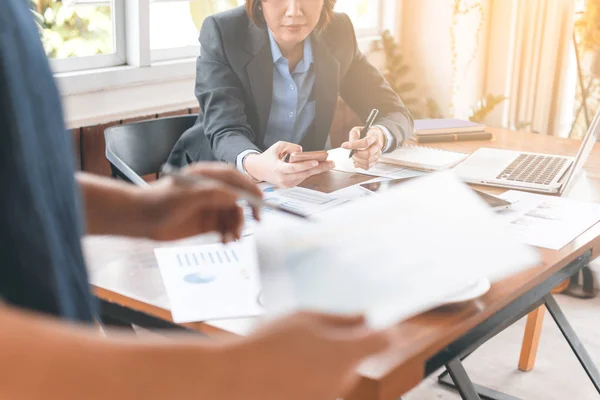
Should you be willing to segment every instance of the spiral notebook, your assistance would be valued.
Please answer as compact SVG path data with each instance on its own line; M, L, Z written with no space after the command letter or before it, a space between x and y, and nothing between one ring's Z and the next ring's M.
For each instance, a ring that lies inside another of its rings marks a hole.
M384 163L402 166L417 170L428 171L438 171L451 168L458 164L466 158L469 154L448 151L440 149L425 147L411 145L407 145L397 149L391 153L383 154L379 160Z

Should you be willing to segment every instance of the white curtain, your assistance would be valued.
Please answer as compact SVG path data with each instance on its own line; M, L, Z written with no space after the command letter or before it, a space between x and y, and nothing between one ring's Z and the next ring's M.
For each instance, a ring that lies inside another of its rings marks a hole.
M566 129L561 118L561 106L564 102L566 75L574 21L574 0L491 0L489 20L488 56L483 93L503 93L510 98L489 118L488 124L514 128L526 126L526 130L552 135L557 135Z

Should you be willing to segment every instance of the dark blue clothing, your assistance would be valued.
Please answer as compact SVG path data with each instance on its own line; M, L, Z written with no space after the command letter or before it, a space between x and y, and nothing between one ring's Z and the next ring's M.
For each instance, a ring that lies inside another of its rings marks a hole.
M65 129L59 95L34 23L24 0L3 0L0 15L0 298L11 304L76 321L92 321L95 315L94 302L90 294L81 246L82 226L79 193L74 179L73 156L71 136Z

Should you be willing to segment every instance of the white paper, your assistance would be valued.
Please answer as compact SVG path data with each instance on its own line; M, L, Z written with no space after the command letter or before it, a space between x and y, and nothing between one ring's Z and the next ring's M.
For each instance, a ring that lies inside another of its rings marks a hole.
M400 166L378 162L373 167L368 170L354 167L354 164L352 160L349 156L350 151L342 148L338 148L329 151L328 160L334 161L335 165L334 170L350 173L357 173L371 176L384 177L395 179L425 175L427 172L413 170Z
M262 315L263 310L259 303L260 283L254 241L251 237L232 244L214 244L180 247L156 248L155 253L168 297L174 322L180 323Z
M259 186L263 192L263 200L275 203L283 207L297 212L304 215L308 216L316 214L328 209L340 205L348 200L339 198L334 195L300 187L296 187L288 189L282 189L270 184L260 184ZM262 212L267 214L273 211L265 207Z
M338 207L324 214L316 221L304 222L289 218L280 218L279 223L260 226L256 235L266 308L273 314L299 309L307 309L337 313L364 313L373 327L385 327L445 302L446 298L462 290L474 281L484 278L494 281L537 264L539 260L536 250L514 240L507 231L506 225L495 216L485 203L449 171L417 179L395 187L380 196L369 196Z
M498 196L514 204L509 209L497 213L508 225L511 233L517 240L530 245L557 250L562 248L595 224L600 221L600 205L592 203L551 196L530 193L518 191L510 191Z

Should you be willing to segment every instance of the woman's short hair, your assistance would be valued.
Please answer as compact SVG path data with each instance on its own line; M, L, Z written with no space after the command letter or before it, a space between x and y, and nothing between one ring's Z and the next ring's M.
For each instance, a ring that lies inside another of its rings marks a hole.
M253 22L253 23L262 28L267 28L266 22L263 15L261 5L263 0L246 0L246 11L249 17ZM324 0L324 5L322 10L320 19L315 29L319 31L325 29L330 22L333 17L334 12L333 10L337 0Z

